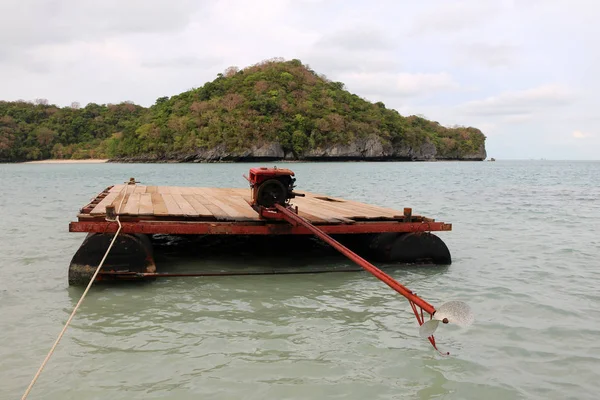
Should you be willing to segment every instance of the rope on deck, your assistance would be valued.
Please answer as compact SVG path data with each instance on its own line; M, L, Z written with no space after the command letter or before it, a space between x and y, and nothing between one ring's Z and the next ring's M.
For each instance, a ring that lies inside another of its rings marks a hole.
M121 192L125 191L122 198L117 211L115 220L118 224L118 228L110 244L101 261L95 271L82 295L57 338L28 387L20 400L25 400L39 377L45 366L54 352L58 344L66 331L79 307L82 303L84 299L96 278L121 230L122 226L119 219L119 215L122 205L127 193L128 184L125 184Z

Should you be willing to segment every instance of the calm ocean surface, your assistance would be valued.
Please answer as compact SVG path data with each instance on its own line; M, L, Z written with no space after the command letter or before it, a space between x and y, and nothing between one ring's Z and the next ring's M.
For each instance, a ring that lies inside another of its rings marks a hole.
M600 383L600 162L501 161L489 162L387 163L285 163L296 172L299 189L397 208L412 207L414 212L453 224L453 231L439 234L452 252L453 263L450 267L394 268L388 272L435 306L454 299L469 302L477 317L472 327L441 326L436 335L440 349L450 351L450 357L440 356L418 333L417 324L406 300L367 273L165 279L141 286L93 287L33 390L28 399L375 399L598 399ZM0 164L0 399L20 399L83 291L67 285L67 265L86 234L68 233L68 223L75 218L79 208L106 187L134 177L144 184L161 185L248 187L242 175L252 164L120 164L66 165ZM179 260L187 270L213 263L268 263L274 261L231 256L226 260ZM315 262L347 264L342 258Z

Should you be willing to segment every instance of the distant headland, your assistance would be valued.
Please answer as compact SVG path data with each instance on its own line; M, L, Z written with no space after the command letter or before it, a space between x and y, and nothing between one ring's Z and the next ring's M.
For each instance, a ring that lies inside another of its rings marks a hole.
M380 102L371 103L345 90L343 83L331 81L315 72L298 60L271 59L242 69L231 67L203 86L171 97L161 97L149 109L129 102L104 105L91 103L82 108L77 104L60 108L42 99L32 102L0 102L0 161L9 162L53 159L66 160L105 159L118 162L193 162L280 161L415 161L464 160L481 161L486 159L485 136L480 130L472 127L446 127L418 116L404 116Z

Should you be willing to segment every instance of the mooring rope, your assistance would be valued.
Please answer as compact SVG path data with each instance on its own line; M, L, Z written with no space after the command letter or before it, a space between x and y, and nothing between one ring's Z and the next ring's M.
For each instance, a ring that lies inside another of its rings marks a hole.
M21 399L25 400L36 382L48 361L54 352L58 344L66 331L79 307L82 303L84 299L96 278L121 230L122 226L119 218L119 214L124 200L126 196L128 187L127 182L121 192L125 191L122 198L117 211L115 220L118 224L118 228L109 246L102 259L91 278L87 286L64 326L40 367L29 385Z

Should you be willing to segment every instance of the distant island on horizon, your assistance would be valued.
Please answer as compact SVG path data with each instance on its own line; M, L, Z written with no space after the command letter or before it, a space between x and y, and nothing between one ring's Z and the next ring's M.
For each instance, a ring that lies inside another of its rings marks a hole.
M297 60L270 59L242 69L232 66L202 86L171 97L161 97L148 109L130 102L102 105L91 103L81 108L77 103L60 108L42 99L34 102L19 101L13 102L0 101L0 162L17 162L49 159L66 160L105 159L115 162L211 162L306 161L416 161L457 160L482 161L486 159L485 136L479 129L472 127L446 127L416 115L404 116L380 102L372 103L346 90L343 83L330 81Z

